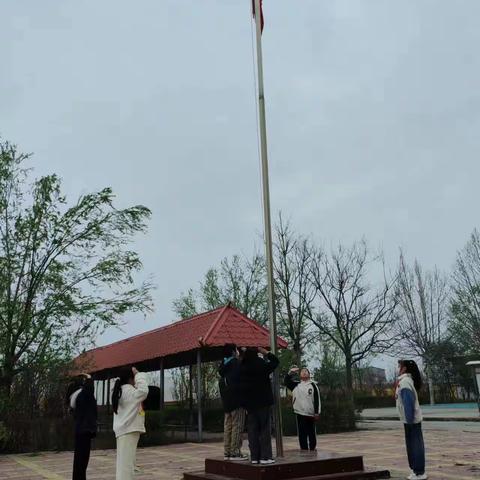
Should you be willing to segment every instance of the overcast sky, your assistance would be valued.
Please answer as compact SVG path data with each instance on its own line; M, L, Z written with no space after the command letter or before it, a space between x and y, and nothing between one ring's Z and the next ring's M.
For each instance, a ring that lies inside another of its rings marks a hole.
M56 172L63 178L66 192L73 201L81 194L112 185L121 206L142 203L154 211L148 235L136 243L148 274L154 274L156 313L147 319L127 318L123 331L110 330L98 342L102 344L173 321L172 300L190 287L196 287L207 269L236 252L251 253L262 230L261 201L253 80L250 0L143 0L139 2L115 0L30 0L16 1L0 0L2 15L0 34L0 135L35 154L31 162L37 175ZM447 270L474 227L479 226L478 199L480 128L479 0L264 0L265 24L263 43L273 212L283 211L299 231L330 243L349 242L364 236L374 245L383 247L390 262L403 247L409 258Z

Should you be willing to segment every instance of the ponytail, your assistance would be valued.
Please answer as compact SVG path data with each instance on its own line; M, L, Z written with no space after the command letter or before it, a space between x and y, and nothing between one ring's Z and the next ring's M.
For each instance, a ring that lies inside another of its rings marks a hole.
M119 401L121 397L122 392L120 379L117 379L115 382L112 394L112 403L113 411L116 415L118 412L118 407Z
M120 370L119 377L115 382L112 394L112 403L113 411L116 415L118 412L119 401L122 394L122 386L129 383L134 377L132 369L128 367L125 367Z

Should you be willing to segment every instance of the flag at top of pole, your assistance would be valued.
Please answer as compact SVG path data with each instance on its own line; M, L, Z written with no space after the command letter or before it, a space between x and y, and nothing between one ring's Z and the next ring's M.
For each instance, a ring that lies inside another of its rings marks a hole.
M261 32L263 33L264 24L263 7L262 5L263 1L264 0L260 0L260 14ZM255 0L252 0L252 12L254 19L255 17Z

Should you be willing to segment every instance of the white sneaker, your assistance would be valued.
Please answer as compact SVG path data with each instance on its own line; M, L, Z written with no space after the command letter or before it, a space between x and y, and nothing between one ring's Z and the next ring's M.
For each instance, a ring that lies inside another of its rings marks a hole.
M409 475L405 478L407 478L407 480L411 480L416 476L414 472L412 471L414 470L411 470Z
M410 480L426 480L428 479L428 475L425 473L421 475L418 475L414 473L413 476L410 477Z
M269 459L265 460L260 460L260 464L265 465L267 465L275 463L275 460L273 459Z
M252 459L251 464L258 465L259 463L259 461L253 460Z
M231 459L230 458L229 456L224 456L224 460L226 461Z

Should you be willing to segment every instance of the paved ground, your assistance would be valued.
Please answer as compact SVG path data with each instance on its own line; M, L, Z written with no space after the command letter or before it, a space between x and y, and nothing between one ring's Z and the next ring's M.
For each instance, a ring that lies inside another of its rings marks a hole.
M432 406L424 405L422 407L424 418L428 420L433 419L444 419L453 420L466 419L480 421L480 414L477 404L473 403L461 404L439 405ZM366 409L362 411L362 417L367 419L370 418L393 418L398 419L398 414L397 410L394 406L393 408L386 408Z
M480 479L480 430L476 424L456 424L449 421L449 428L442 425L436 428L433 421L431 425L425 425L425 434L428 451L428 468L431 480L465 480ZM370 429L351 433L319 436L319 446L321 450L345 454L364 454L367 467L390 469L395 479L404 478L407 470L402 434L397 421L361 424ZM184 471L201 469L205 458L221 455L222 449L220 443L209 443L200 445L190 443L169 446L140 449L138 455L139 471L135 480L180 480ZM72 453L68 452L60 453L44 453L33 455L16 455L0 456L0 480L68 480L71 476ZM93 451L89 469L89 480L114 480L115 451ZM296 449L296 438L285 438L286 449Z
M427 431L437 432L440 431L454 431L466 433L477 433L480 440L480 422L464 421L438 421L432 420L423 424L423 429ZM375 421L366 419L357 423L358 428L362 430L378 430L382 431L398 429L398 420L387 420Z

